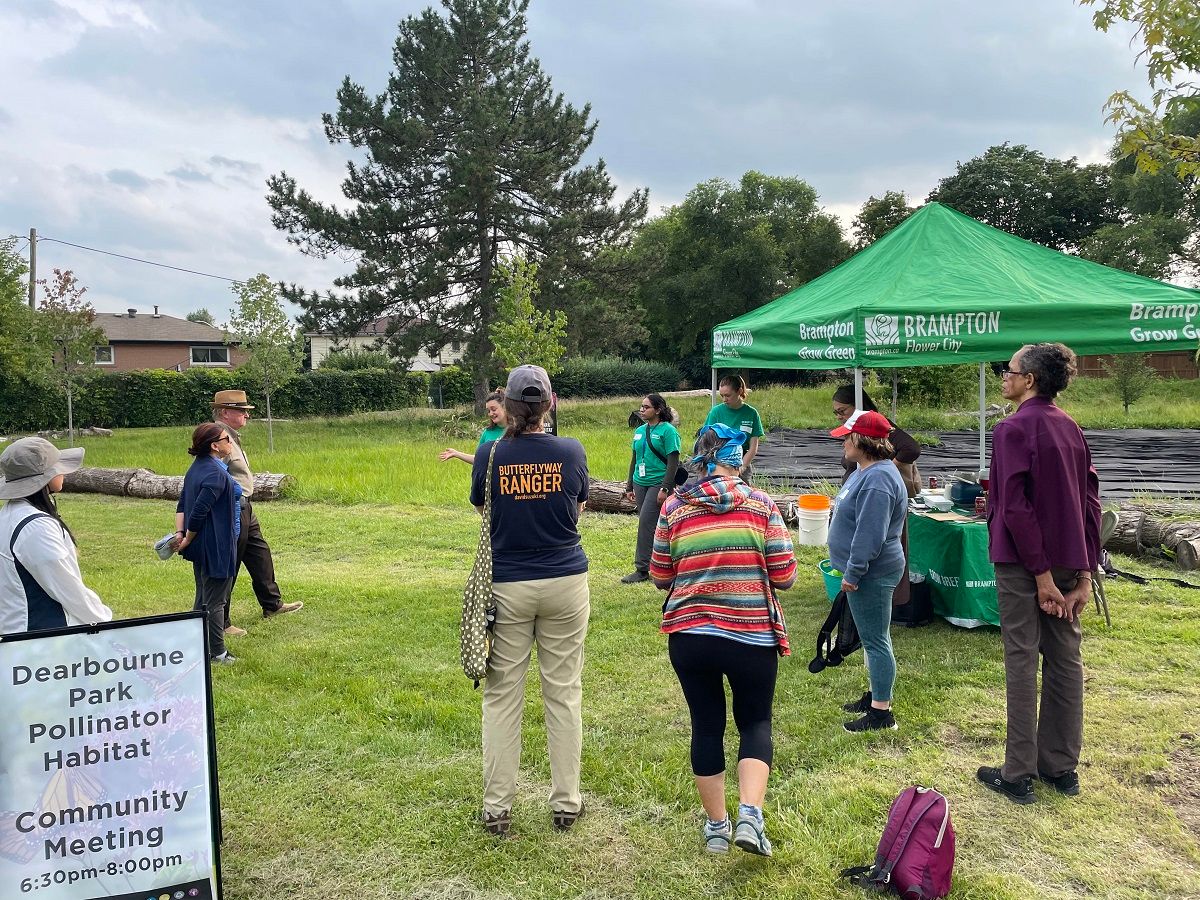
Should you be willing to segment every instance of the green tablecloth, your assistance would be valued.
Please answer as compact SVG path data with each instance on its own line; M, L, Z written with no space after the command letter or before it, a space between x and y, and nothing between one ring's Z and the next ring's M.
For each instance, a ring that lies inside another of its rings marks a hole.
M999 626L995 572L989 559L987 525L982 522L955 522L939 521L917 513L909 513L908 521L909 570L911 574L924 576L930 587L934 612L954 624L971 628L986 624Z

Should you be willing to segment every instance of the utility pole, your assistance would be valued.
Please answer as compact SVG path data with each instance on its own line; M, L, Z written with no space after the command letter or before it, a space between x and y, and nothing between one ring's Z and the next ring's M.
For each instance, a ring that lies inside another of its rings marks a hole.
M35 228L30 228L29 237L30 248L29 255L28 305L32 309L36 309L36 250L37 234Z

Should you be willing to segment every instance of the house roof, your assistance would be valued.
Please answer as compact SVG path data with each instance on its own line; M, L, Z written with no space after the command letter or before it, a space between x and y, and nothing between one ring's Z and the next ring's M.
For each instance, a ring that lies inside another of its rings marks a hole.
M367 338L382 337L387 335L388 329L392 322L398 320L404 323L396 329L402 332L415 323L420 323L422 319L393 316L383 316L366 323L353 336ZM305 333L305 337L335 337L334 331L314 331Z
M98 312L93 323L103 330L110 343L130 342L181 343L201 343L224 344L226 332L212 326L166 315L156 315L149 313L136 313L131 315L128 311L122 313Z

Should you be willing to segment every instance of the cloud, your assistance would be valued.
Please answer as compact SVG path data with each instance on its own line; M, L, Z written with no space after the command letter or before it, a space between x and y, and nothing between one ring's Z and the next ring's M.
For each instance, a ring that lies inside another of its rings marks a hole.
M150 187L153 182L149 179L129 169L113 169L106 172L106 177L109 182L126 187L135 191L143 191Z
M1099 107L1110 92L1143 84L1126 32L1097 33L1086 9L1036 0L951 7L942 0L866 0L853 4L818 4L779 0L538 0L529 11L531 50L570 103L590 103L599 125L588 159L605 158L622 198L639 187L650 187L652 209L679 202L697 183L716 176L735 181L748 169L805 178L844 221L869 195L903 189L917 203L961 161L1004 141L1027 144L1051 155L1101 160L1112 138ZM362 153L326 142L319 116L336 108L335 93L346 75L373 95L385 89L398 20L427 8L431 0L294 0L282 16L277 5L214 0L153 3L130 0L59 0L36 4L0 4L0 83L6 85L0 127L21 123L21 140L0 140L0 233L23 233L32 225L50 237L237 279L259 271L321 291L349 267L340 261L304 258L271 226L263 179L284 169L315 197L339 204L346 162ZM74 268L98 309L150 308L181 315L205 305L221 319L232 298L225 283L49 244L39 247L39 267Z
M210 174L200 170L191 164L186 164L169 171L168 174L180 181L194 183L200 182L207 183L212 183L213 179Z
M231 169L244 174L256 174L262 171L262 167L259 164L243 160L233 159L219 155L214 155L209 158L208 162L213 166Z

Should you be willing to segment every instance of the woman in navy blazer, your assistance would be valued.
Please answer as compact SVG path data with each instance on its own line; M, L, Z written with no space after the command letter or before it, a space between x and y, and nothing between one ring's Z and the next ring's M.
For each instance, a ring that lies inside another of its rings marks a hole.
M240 527L239 499L242 489L228 473L226 462L232 447L231 439L221 426L211 422L198 426L193 433L192 444L188 451L195 459L186 474L177 508L178 553L193 564L196 588L194 609L206 611L210 663L231 664L236 659L227 652L224 641L224 619L237 572L236 542Z

